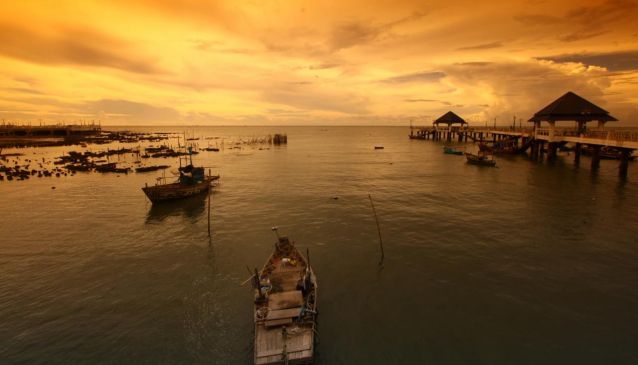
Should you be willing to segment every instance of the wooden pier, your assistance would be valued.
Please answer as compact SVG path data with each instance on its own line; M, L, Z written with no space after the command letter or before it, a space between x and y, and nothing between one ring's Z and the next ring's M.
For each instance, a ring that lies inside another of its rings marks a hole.
M68 138L76 136L81 136L96 135L101 132L101 128L100 124L91 123L89 124L67 124L45 125L38 125L4 124L0 124L0 138Z
M472 127L458 120L443 127L437 122L450 114L448 113L434 122L432 127L411 127L410 139L457 142L507 143L510 152L526 153L535 161L552 161L556 159L558 151L570 145L574 153L574 163L579 166L582 153L586 150L591 154L591 169L595 171L599 168L601 158L605 157L605 152L610 150L614 152L613 158L619 160L619 176L624 179L628 176L629 161L633 158L632 153L638 149L638 131L604 127L607 122L616 121L609 113L573 93L569 92L538 112L528 121L534 123L533 127L525 128L512 126L506 128ZM574 128L556 127L556 121L571 121L577 123ZM597 127L587 128L586 123L597 121ZM546 122L547 126L542 126L540 122ZM461 126L453 125L455 122Z

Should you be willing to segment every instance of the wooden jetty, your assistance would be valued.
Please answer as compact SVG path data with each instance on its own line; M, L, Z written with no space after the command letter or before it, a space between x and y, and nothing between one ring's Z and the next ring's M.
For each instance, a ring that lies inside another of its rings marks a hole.
M619 168L619 176L623 179L627 177L629 162L632 158L632 153L638 149L638 131L606 128L606 123L618 121L606 111L572 92L568 92L535 114L528 122L533 123L533 127L525 127L513 125L509 127L471 127L466 123L461 122L461 118L450 112L441 117L449 123L435 121L432 127L411 127L410 139L441 141L478 142L501 148L500 153L528 153L532 160L539 161L545 160L552 161L556 159L558 150L569 144L573 147L575 164L579 165L584 145L591 150L591 170L599 169L603 149L614 151L620 161ZM576 127L557 127L556 122L574 122ZM586 126L589 122L597 122L596 128ZM498 148L493 148L495 153L499 152Z
M260 272L255 269L255 273L253 285L255 290L254 303L254 320L255 328L254 351L254 363L259 365L264 364L311 364L314 356L314 335L316 331L317 297L317 280L308 258L304 257L287 237L278 237L274 251Z
M101 133L101 128L100 124L91 123L89 124L67 124L45 125L35 125L9 124L0 124L0 138L47 138L54 137L67 138L77 136L81 137L82 136L97 135Z

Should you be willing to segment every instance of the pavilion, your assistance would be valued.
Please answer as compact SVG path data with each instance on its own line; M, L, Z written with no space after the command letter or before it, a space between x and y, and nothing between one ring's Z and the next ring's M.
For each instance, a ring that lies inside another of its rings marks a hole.
M618 121L605 110L585 99L570 91L569 91L536 113L529 121L534 123L535 129L540 127L541 122L546 120L550 125L550 129L553 130L557 121L573 121L577 122L577 134L584 132L587 122L597 121L600 128L604 127L605 123L611 121Z
M453 112L449 111L437 119L433 122L433 125L438 127L441 124L445 124L449 127L454 124L461 124L461 126L466 125L467 125L467 122L459 116Z

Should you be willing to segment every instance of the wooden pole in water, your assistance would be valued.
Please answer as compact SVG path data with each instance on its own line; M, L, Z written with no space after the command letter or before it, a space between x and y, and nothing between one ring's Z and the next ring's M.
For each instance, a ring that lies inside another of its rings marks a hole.
M375 218L375 221L377 226L381 253L381 259L378 265L382 265L384 260L384 252L383 248L381 232L379 223L375 208L370 194L368 194L369 198L372 208Z
M210 215L211 197L211 190L210 183L209 181L208 194L208 220L207 218L208 226L208 236L211 237L210 222ZM209 170L209 177L210 175L210 168Z

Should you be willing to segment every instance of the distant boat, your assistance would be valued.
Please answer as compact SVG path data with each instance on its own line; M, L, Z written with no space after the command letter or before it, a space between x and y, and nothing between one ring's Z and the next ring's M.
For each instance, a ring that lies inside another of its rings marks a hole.
M142 172L148 172L155 171L168 168L171 166L167 165L155 165L153 166L145 166L136 168L135 171L139 173Z
M377 150L384 149L384 146L375 146L374 149Z
M479 152L479 154L477 155L469 153L465 153L466 158L468 163L476 165L494 167L496 164L496 162L492 155L490 155Z
M446 154L463 155L465 151L465 148L461 149L449 146L444 146L443 149L444 153Z
M255 268L255 274L252 279L255 290L254 307L255 338L254 343L254 363L258 365L265 364L309 364L313 362L314 348L314 335L316 331L317 297L317 280L308 258L304 257L287 237L278 237L274 252L258 274Z

